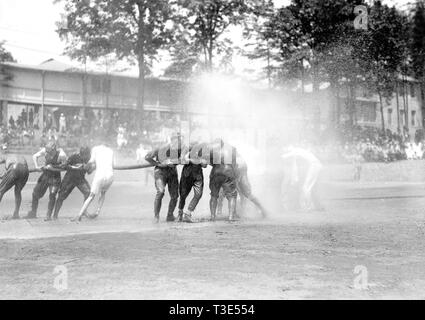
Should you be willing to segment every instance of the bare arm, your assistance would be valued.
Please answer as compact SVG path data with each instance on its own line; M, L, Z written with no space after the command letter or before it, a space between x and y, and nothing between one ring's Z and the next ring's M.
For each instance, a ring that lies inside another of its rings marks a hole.
M45 148L42 148L42 149L33 155L32 157L34 165L34 166L36 169L40 169L40 166L38 164L38 158L39 158L45 155L46 151Z
M156 149L157 150L153 150L146 154L148 155L145 156L145 160L149 163L156 166L160 164L156 159L157 158L157 154L158 150Z
M63 164L65 164L67 160L67 156L63 149L60 149L59 152L58 161Z

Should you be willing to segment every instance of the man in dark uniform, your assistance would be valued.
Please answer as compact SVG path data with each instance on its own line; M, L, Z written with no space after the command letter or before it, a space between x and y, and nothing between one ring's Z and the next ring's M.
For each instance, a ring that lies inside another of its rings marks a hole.
M58 193L61 182L61 176L60 169L66 160L66 155L62 149L58 149L55 142L51 141L43 148L40 151L33 155L33 159L35 168L42 169L42 173L38 180L36 185L33 190L31 211L27 214L27 219L33 219L37 217L37 212L39 199L43 197L48 188L49 190L49 199L46 220L50 220L55 205L57 192ZM40 167L38 163L38 158L45 156L45 163L44 167Z
M178 217L179 221L188 222L192 222L192 214L195 209L201 198L203 193L204 181L203 172L202 168L205 168L207 166L207 162L202 158L202 149L196 149L197 155L193 158L191 158L191 152L198 146L194 145L189 148L189 153L185 157L185 164L182 170L179 187L179 193L180 195L178 208L179 210ZM190 192L193 187L194 195L188 207L188 210L185 214L183 211L185 205L186 199Z
M91 167L87 166L81 167L87 164L90 159L91 153L89 147L81 147L79 152L71 155L67 160L65 164L67 171L62 180L58 194L58 197L56 201L53 217L53 219L57 219L60 210L64 200L68 197L75 187L77 187L83 195L85 201L89 197L90 191L90 186L88 182L85 177L86 171L89 175L93 171ZM84 168L91 169L87 172ZM77 169L80 165L81 169Z
M246 161L243 158L237 151L238 150L234 149L236 153L236 162L234 166L235 171L236 179L237 190L241 200L242 212L244 212L245 205L246 199L250 200L257 208L260 212L264 219L267 215L267 211L257 198L253 195L251 185L248 178L248 170ZM224 192L220 192L220 196L218 202L218 212L220 213L222 212L222 208L224 196Z
M22 199L21 192L27 182L29 175L29 171L27 163L24 157L20 156L9 156L6 158L0 158L0 164L4 163L6 168L5 174L1 177L0 188L0 202L6 192L14 186L15 200L15 209L13 214L12 219L19 219L19 210L21 205Z
M209 202L210 208L211 220L215 221L220 189L223 188L224 196L228 199L229 213L229 219L230 221L234 220L236 213L236 200L237 196L236 183L236 177L234 167L236 154L234 148L224 143L222 139L219 139L209 145L208 159L209 164L213 167L210 173L210 181L209 185L211 193L210 204Z
M170 199L166 221L169 222L175 221L175 218L173 214L178 200L179 192L178 187L179 189L178 175L176 165L180 163L181 149L181 140L180 136L173 136L171 143L159 148L157 148L151 151L145 156L145 160L155 165L154 172L154 178L156 191L156 195L154 203L154 217L156 222L159 222L159 215L165 191L165 188L168 184L168 191L170 195Z

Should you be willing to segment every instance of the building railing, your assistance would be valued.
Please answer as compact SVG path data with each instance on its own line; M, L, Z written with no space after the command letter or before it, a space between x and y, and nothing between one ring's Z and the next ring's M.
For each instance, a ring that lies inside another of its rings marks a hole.
M133 96L118 95L112 94L93 94L89 93L84 96L81 92L44 89L44 105L49 106L80 107L103 108L130 109L137 109L137 97ZM43 102L43 97L42 90L38 89L19 87L8 87L6 88L1 88L0 93L1 99L10 101L12 103L24 103L41 105ZM145 106L146 110L161 111L181 111L179 107L175 106L168 106L162 105L157 101L146 101Z

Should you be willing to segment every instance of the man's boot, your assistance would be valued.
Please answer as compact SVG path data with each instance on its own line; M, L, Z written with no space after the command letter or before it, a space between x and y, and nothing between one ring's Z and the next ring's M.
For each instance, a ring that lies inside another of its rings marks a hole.
M182 221L187 223L191 223L193 222L192 219L192 215L190 211L186 212L188 213L185 213Z
M48 208L46 216L45 221L49 221L52 220L52 216L53 210L55 206L56 198L56 194L50 194L49 197Z
M26 219L36 219L37 217L37 212L39 200L33 196L32 201L31 210L30 210L25 218Z
M164 195L165 194L161 192L157 192L155 197L154 204L154 222L158 223L159 221L159 215L161 208L162 203L162 199Z
M214 221L215 221L216 217L216 212L217 208L218 200L217 198L211 197L210 202L210 208L211 220Z
M58 215L63 203L63 199L62 199L59 197L56 201L56 202L53 215L53 220L57 220L58 219Z
M233 221L237 218L236 215L236 197L232 197L228 199L229 217L229 221Z
M179 209L178 212L178 221L181 222L183 221L183 216L184 214L182 209Z

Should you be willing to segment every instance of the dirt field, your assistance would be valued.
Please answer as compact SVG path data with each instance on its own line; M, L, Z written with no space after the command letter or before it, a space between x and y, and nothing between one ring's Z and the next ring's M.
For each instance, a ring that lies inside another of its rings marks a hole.
M366 184L346 183L324 184L322 191L327 212L297 213L284 213L276 202L267 205L274 216L262 222L251 209L245 220L233 223L224 221L206 222L201 219L208 217L208 187L196 215L201 222L190 224L162 222L158 225L152 224L153 186L144 187L142 172L120 173L107 197L104 211L98 220L73 223L68 220L77 213L83 199L77 189L64 204L60 219L54 222L42 222L47 204L47 197L40 202L39 219L32 221L4 221L0 223L0 299L136 299L337 299L425 298L425 185L416 183L370 183ZM61 291L54 287L57 266L66 266L68 289ZM356 266L366 266L368 285L363 291L354 285ZM11 214L13 206L13 193L8 193L0 205L1 215ZM33 181L25 188L22 215L28 211ZM254 183L263 199L276 199L277 195ZM168 205L168 197L164 197L162 220Z

